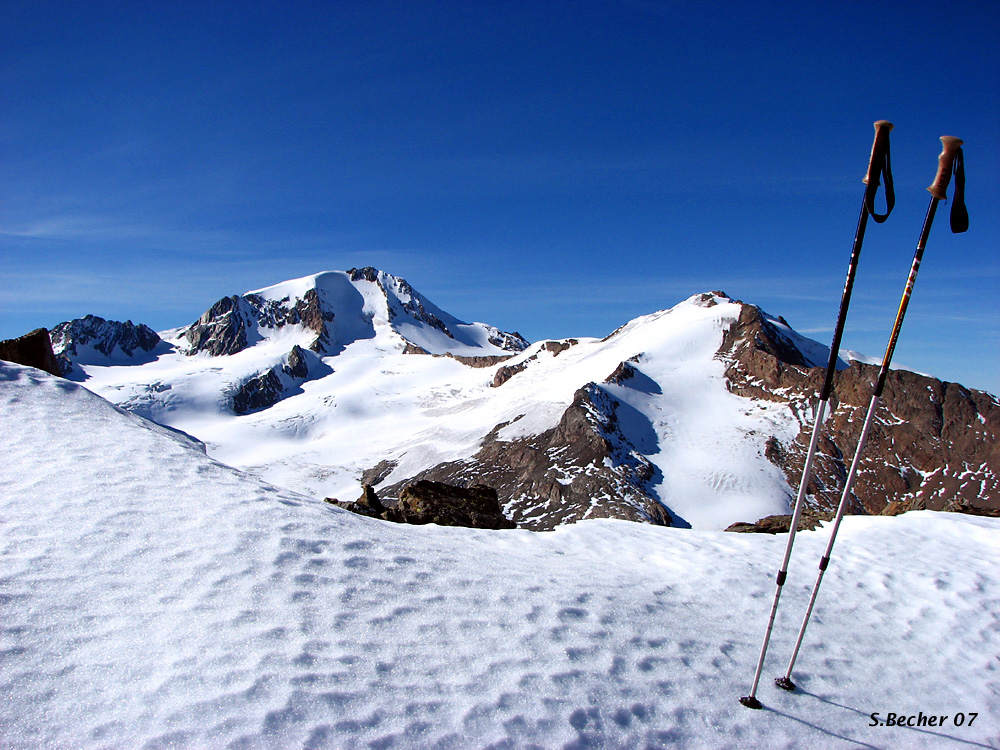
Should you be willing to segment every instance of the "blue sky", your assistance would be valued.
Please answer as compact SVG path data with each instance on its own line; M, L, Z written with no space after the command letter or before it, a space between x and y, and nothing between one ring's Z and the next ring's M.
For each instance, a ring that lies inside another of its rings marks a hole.
M1000 2L739 3L626 1L502 2L3 2L0 17L0 339L90 313L164 329L190 323L217 298L323 270L372 265L404 277L440 306L463 319L488 322L535 339L606 334L631 318L716 288L784 317L800 332L829 343L856 225L875 119L890 119L898 207L885 225L869 225L844 345L877 357L884 350L927 204L942 134L965 139L971 229L952 236L944 209L936 221L893 363L1000 394Z

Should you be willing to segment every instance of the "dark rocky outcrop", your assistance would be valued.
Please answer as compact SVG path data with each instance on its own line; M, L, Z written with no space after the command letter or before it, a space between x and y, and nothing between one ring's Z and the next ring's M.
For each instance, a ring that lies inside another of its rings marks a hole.
M223 297L214 304L185 332L184 336L191 345L187 353L192 355L203 352L216 356L235 354L248 346L247 325L240 296Z
M514 524L503 515L499 505L497 491L485 485L479 484L466 488L431 481L417 481L405 487L399 497L397 507L387 512L390 520L412 524L430 524L499 530L515 528Z
M108 359L124 357L133 359L135 364L143 364L162 342L158 334L144 324L134 324L129 320L123 322L105 319L95 315L88 315L82 318L60 323L50 332L52 348L63 374L68 375L74 371L74 363L79 362L86 364L106 364ZM95 352L100 356L95 358Z
M516 355L497 355L469 356L457 355L449 353L442 355L451 358L467 366L475 368L487 368L492 367L511 358Z
M403 354L411 354L440 357L445 357L453 359L467 366L475 368L488 368L507 360L516 355L498 355L468 356L458 355L448 352L432 355L425 349L408 341L404 346Z
M363 486L369 485L374 486L379 484L389 476L395 469L398 465L398 462L393 460L382 460L375 466L363 472L361 480Z
M40 328L14 339L0 341L0 360L11 362L39 369L54 375L60 376L64 374L64 365L58 361L53 351L49 331L44 328Z
M283 371L290 377L305 380L309 375L309 368L305 353L299 345L294 345L287 358Z
M957 501L951 501L941 508L935 509L951 512L957 512L986 517L1000 518L1000 508L971 505ZM898 515L913 510L928 510L925 498L912 497L905 501L892 501L882 510L881 515L890 516Z
M307 353L296 344L287 356L285 364L271 368L252 377L239 384L232 396L233 411L237 414L243 414L272 406L286 396L290 390L310 376L310 370Z
M387 508L370 485L365 485L362 496L356 502L348 503L329 498L326 502L365 516L400 523L417 525L434 524L439 525L498 530L515 528L514 524L505 517L500 509L496 491L484 485L477 485L467 488L430 481L418 481L404 487L396 503Z
M792 515L774 515L761 518L756 523L736 522L724 530L730 532L776 534L789 532L791 525ZM829 513L819 513L809 510L805 510L801 513L796 531L813 530L820 527L822 521L831 521L835 514Z
M241 384L233 395L232 400L233 411L238 414L244 414L251 411L270 407L281 399L284 389L283 384L280 377L274 369L270 369L247 380Z
M499 368L495 374L491 386L494 387L499 387L508 381L513 377L529 367L530 359L518 363L514 365L505 365Z
M580 343L577 339L568 339L561 341L552 341L552 340L544 342L543 347L545 350L553 354L553 356L557 356L561 353Z
M279 328L289 325L300 325L316 334L309 347L312 351L321 352L331 339L326 324L334 320L333 312L323 309L316 288L309 288L301 298L274 300L266 299L256 294L226 297L218 301L184 332L184 338L190 343L186 354L193 355L202 352L216 356L232 355L245 349L259 338L258 328Z
M992 395L903 370L890 371L859 468L848 513L880 514L887 508L950 510L1000 509L1000 402ZM816 366L797 346L783 319L768 318L759 308L744 304L739 320L727 331L719 356L727 365L728 389L741 396L785 403L798 415L802 427L796 439L785 444L772 436L764 455L783 470L791 487L798 488L829 350L822 352L823 366ZM843 363L836 375L830 413L822 427L811 481L807 488L807 504L817 510L834 510L839 502L849 466L855 450L879 368L858 362Z

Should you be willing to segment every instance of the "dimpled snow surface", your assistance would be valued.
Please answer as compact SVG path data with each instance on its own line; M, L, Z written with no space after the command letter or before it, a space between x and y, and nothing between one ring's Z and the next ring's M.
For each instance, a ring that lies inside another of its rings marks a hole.
M766 710L750 711L736 701L748 687L784 538L656 527L620 521L589 521L548 533L399 526L366 519L272 486L208 458L197 443L111 405L80 386L30 369L2 363L0 370L0 748L569 748L1000 747L1000 573L1000 521L924 511L895 518L847 518L795 675L799 693L777 691L766 678L759 693ZM803 531L795 553L765 675L782 673L827 533ZM888 716L919 719L924 726L885 726ZM927 725L926 715L947 717L945 725Z

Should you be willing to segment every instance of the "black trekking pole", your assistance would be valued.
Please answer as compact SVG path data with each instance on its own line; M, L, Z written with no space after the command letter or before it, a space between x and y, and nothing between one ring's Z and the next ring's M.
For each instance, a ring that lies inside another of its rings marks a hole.
M788 564L810 476L817 443L831 393L841 342L862 245L869 215L878 223L885 222L894 205L894 196L889 155L889 134L894 126L888 121L881 120L874 123L875 136L867 172L863 181L866 186L847 276L831 346L824 384L821 390L815 421L789 529L789 534L782 563L776 578L776 589L750 693L739 698L740 703L749 708L759 709L763 706L756 697L757 690L781 593L786 577ZM875 199L882 175L885 179L886 213L880 215L875 212Z
M849 472L847 476L827 547L819 563L819 571L785 675L774 680L777 686L790 691L796 688L790 677L796 660L837 535L848 502L872 421L884 389L891 361L922 258L938 202L947 199L946 192L953 170L955 174L955 192L951 215L951 230L956 233L964 232L968 227L968 216L964 202L964 162L961 146L964 141L948 136L941 137L943 150L939 157L939 167L934 182L927 189L932 195L897 314Z

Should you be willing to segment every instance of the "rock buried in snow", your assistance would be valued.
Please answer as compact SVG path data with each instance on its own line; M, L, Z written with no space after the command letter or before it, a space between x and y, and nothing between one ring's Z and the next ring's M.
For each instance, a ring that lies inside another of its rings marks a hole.
M434 481L422 480L405 487L400 494L396 507L385 507L371 486L366 484L362 497L355 502L349 503L328 498L326 502L362 515L399 523L419 525L429 524L498 530L517 527L501 513L496 489L480 484L465 488Z
M497 491L481 483L466 489L439 482L423 480L407 486L401 494L395 513L399 515L401 522L415 524L433 523L439 525L491 529L515 528L514 524L505 517L500 510Z
M754 523L738 522L727 527L724 531L747 533L765 533L769 534L788 533L790 529L792 515L773 515L762 518ZM832 520L832 514L826 513L818 513L805 509L800 516L796 531L813 530L819 527L822 521Z

